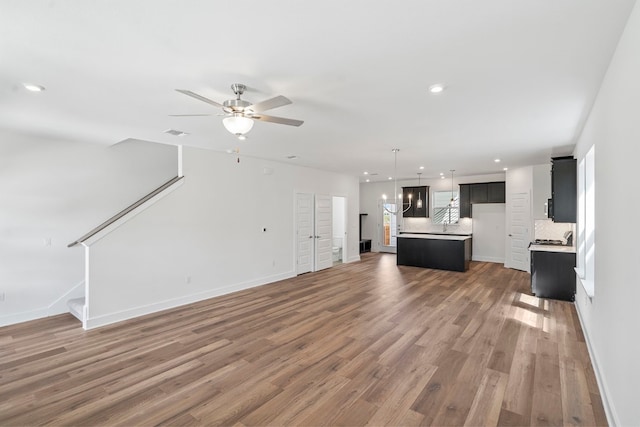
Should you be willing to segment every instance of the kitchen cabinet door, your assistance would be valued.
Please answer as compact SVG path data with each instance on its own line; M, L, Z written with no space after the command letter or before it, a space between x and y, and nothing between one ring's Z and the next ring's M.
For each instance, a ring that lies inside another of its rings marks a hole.
M487 184L488 188L488 203L505 203L505 182L491 182Z
M552 177L552 195L553 203L552 220L555 222L568 223L576 223L577 199L577 181L576 160L572 157L563 157L561 158L553 158L551 171Z
M477 203L488 203L488 187L487 183L475 183L470 185L470 196L472 204Z
M460 194L459 200L460 208L460 218L468 218L472 217L471 203L470 192L470 184L460 184L459 188Z
M428 210L429 203L428 186L422 186L420 187L403 187L403 210L409 206L409 194L411 194L411 207L407 211L403 213L403 217L428 217L429 208ZM417 208L417 201L419 196L422 200L423 204L422 208Z
M403 212L409 205L409 201L411 200L411 207L407 211L402 214L403 217L415 217L414 213L415 207L413 200L414 196L414 187L402 187L402 206L398 207ZM411 194L411 199L409 197Z

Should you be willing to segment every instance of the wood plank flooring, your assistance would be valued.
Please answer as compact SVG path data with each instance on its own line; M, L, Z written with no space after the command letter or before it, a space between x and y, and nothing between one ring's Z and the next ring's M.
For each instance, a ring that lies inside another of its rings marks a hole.
M538 299L529 294L529 274L490 263L472 262L469 272L461 273L395 266L395 255L365 254L362 261L193 304L90 331L83 331L76 319L66 315L0 328L0 426L44 425L336 425L477 425L607 425L602 403L574 306L566 302Z

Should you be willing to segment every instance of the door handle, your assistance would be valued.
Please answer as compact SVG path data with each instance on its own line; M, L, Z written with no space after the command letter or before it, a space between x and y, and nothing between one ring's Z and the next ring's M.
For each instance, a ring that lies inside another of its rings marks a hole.
M309 236L310 240L311 239L315 236Z

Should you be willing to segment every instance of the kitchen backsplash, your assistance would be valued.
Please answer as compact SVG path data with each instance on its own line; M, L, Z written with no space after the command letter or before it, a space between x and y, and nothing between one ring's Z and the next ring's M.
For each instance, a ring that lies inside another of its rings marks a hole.
M543 220L535 220L534 239L562 240L565 232L568 231L573 231L573 235L575 236L575 224L571 223L556 223L549 219L545 219Z
M432 223L431 218L410 218L403 218L403 223L401 231L406 232L438 233L443 232L443 224L436 224ZM472 234L472 218L463 218L456 224L447 225L447 233Z

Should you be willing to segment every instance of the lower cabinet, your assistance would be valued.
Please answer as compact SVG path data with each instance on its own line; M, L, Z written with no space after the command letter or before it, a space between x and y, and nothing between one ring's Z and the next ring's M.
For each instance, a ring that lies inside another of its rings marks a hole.
M446 270L463 272L468 270L471 257L472 239L468 238L461 240L448 240L433 238L412 238L398 237L397 242L397 265L403 265Z
M576 289L576 280L574 268L576 264L576 253L562 252L539 251L531 250L531 292L538 297L570 301L574 301Z

